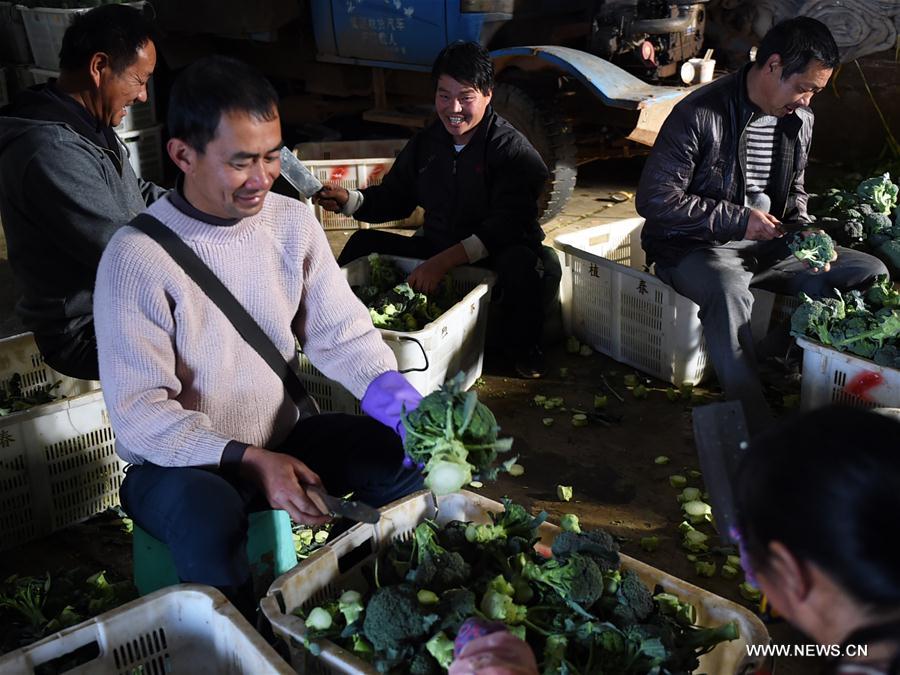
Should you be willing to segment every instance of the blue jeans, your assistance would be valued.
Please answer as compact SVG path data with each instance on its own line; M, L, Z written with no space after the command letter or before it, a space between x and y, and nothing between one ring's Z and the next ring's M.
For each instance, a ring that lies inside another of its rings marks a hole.
M239 478L213 470L189 467L163 467L151 464L129 466L120 493L123 508L139 526L170 547L180 581L213 585L234 601L251 580L246 548L249 513L270 508L261 490ZM400 438L392 431L369 417L340 414L322 414L300 421L280 450L302 461L319 475L326 490L332 495L342 495L352 491L355 498L375 507L381 506L422 488L423 480L420 472L401 466L404 455Z

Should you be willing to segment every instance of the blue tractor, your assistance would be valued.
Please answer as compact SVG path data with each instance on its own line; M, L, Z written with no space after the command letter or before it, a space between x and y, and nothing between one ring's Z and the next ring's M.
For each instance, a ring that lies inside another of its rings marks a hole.
M704 0L309 0L315 43L315 62L328 70L306 80L307 91L333 94L369 86L376 105L364 115L366 119L417 128L427 123L428 113L413 112L399 104L432 100L428 74L435 56L447 44L458 39L478 41L490 49L495 61L496 81L493 103L497 110L529 138L552 172L542 203L543 222L558 214L573 191L578 165L592 160L642 154L652 145L659 127L674 104L688 92L686 88L659 84L677 73L680 64L701 52L706 16ZM355 80L341 71L349 68L357 75ZM361 81L360 73L370 73L370 82Z

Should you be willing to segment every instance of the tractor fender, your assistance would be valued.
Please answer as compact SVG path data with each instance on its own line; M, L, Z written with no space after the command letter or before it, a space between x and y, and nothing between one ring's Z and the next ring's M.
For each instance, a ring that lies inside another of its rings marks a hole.
M583 51L561 46L544 45L540 46L523 46L499 49L491 52L497 73L514 66L526 71L553 69L572 76L605 105L639 112L637 125L628 138L646 145L652 145L661 125L674 105L697 87L670 87L653 85L643 81L607 60Z

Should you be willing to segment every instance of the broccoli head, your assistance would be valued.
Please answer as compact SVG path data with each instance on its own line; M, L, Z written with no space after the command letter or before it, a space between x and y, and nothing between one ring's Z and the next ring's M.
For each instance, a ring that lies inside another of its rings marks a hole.
M889 217L882 213L873 213L866 216L863 222L865 233L870 236L877 234L887 235L890 231L892 227L892 223Z
M619 547L611 535L604 530L594 529L579 533L567 531L562 532L553 540L552 549L554 557L563 559L575 553L581 553L591 557L602 571L618 568L620 562Z
M573 553L564 560L552 559L542 564L528 563L523 570L523 575L526 579L551 588L564 600L573 602L584 608L590 607L602 596L604 584L602 571L590 556L579 553Z
M471 567L462 557L459 553L447 550L438 543L436 532L433 525L425 520L414 529L414 539L416 546L416 555L417 565L409 572L407 579L418 587L431 587L438 591L463 585L468 581L471 575Z
M437 611L442 618L438 626L440 630L456 633L460 625L469 618L476 615L476 594L467 589L451 589L441 595Z
M415 589L407 584L383 587L375 591L367 604L363 625L363 634L378 651L396 650L405 644L410 643L426 635L439 618L436 614L430 613L418 601Z
M827 233L819 231L806 231L796 233L788 243L789 248L796 258L814 269L823 269L835 258L834 242Z
M654 612L655 606L651 591L640 579L636 573L630 570L626 570L622 573L616 594L616 604L612 611L613 622L620 626L642 623Z
M859 198L872 205L876 211L888 215L897 204L898 192L898 186L892 183L889 172L885 174L867 179L861 182L858 186L856 191Z
M846 307L842 299L825 298L818 300L814 300L802 292L799 297L803 302L793 313L791 319L791 335L811 337L826 345L833 344L830 329L832 323L844 318L846 311Z

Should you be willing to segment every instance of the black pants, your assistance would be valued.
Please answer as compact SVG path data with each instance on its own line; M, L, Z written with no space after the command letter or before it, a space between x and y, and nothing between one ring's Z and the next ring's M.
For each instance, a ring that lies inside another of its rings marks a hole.
M525 353L540 341L544 320L544 310L542 300L543 263L540 253L540 247L516 243L475 264L491 270L498 276L492 297L499 299L502 323L502 339L508 353L514 358ZM356 259L374 253L422 259L429 258L443 251L424 237L412 237L376 230L359 230L352 235L338 258L338 263L343 266Z
M765 429L771 421L771 414L757 373L753 344L764 336L751 336L750 323L753 300L750 287L793 296L803 292L813 297L834 296L834 288L844 291L868 286L878 274L887 274L886 268L877 258L854 250L838 247L838 259L832 263L830 272L813 273L791 253L783 239L762 242L740 241L695 251L687 255L674 267L657 267L656 273L659 278L699 305L699 314L709 355L727 399L742 401L750 430L754 433Z
M226 477L214 470L186 467L163 467L152 464L130 466L121 488L121 500L124 508L137 524L170 548L180 581L214 585L233 601L250 579L250 568L246 553L248 513L270 508L260 490L234 477ZM300 459L319 475L326 490L333 495L342 495L352 491L355 498L373 506L381 506L422 488L423 482L420 472L402 467L403 451L400 439L394 432L369 417L335 414L322 414L301 421L280 450Z

